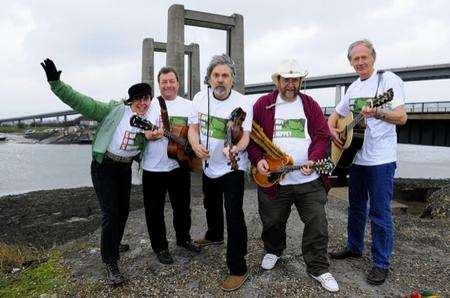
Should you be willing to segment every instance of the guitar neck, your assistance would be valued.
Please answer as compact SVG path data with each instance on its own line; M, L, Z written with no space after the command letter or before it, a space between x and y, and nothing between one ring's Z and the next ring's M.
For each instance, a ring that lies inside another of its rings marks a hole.
M363 116L360 112L359 114L356 115L351 123L348 124L347 127L348 130L352 129L362 120Z
M280 168L280 169L273 171L270 172L272 173L286 173L301 169L302 167L306 167L307 165L305 164L301 164L303 165L299 165L285 166ZM311 166L310 164L310 168L314 170L317 168L317 164L315 163L314 162Z

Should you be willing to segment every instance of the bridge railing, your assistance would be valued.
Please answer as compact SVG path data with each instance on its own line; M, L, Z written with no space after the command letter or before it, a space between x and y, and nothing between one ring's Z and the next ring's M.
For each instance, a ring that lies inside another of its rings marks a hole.
M410 103L406 103L405 105L405 109L407 113L450 113L450 101L442 101L440 102L428 102ZM334 107L322 107L322 111L325 115L329 115L334 111Z

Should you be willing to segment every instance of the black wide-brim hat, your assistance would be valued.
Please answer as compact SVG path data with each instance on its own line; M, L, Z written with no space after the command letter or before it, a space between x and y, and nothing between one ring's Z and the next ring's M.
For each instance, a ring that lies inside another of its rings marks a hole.
M148 95L148 96L152 97L152 89L150 85L146 83L140 83L133 85L128 89L128 93L129 97L126 101L127 103L131 103L134 99L138 99Z

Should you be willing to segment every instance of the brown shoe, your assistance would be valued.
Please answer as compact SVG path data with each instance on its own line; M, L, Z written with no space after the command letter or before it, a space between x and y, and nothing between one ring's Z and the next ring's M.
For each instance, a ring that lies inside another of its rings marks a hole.
M249 275L248 272L246 274L241 276L233 275L229 275L221 285L220 284L221 289L228 292L236 290L240 288L244 283L247 279Z
M213 241L203 238L202 239L198 239L193 242L201 247L203 247L211 245L220 245L224 243L224 241L222 240Z

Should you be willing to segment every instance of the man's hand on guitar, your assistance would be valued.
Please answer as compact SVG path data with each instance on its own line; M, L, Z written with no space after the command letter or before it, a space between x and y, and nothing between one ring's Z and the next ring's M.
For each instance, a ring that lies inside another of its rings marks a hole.
M377 112L377 108L373 108L369 106L364 106L361 112L361 114L366 118L376 117Z
M209 151L201 144L195 144L197 145L192 145L192 148L197 157L203 159L207 159L211 156L209 156Z
M269 170L269 166L266 160L265 159L261 159L257 164L257 170L262 174L268 176L270 174Z
M342 149L343 145L343 142L340 140L339 135L342 131L334 127L329 127L332 140L338 148Z
M313 171L311 167L310 169L310 165L314 164L313 163L313 161L309 160L308 160L305 165L306 166L301 167L300 170L303 175L307 176L311 175Z
M161 138L164 134L164 130L161 128L157 129L159 130L153 130L155 131L149 130L145 131L144 133L145 135L148 140L156 140Z

